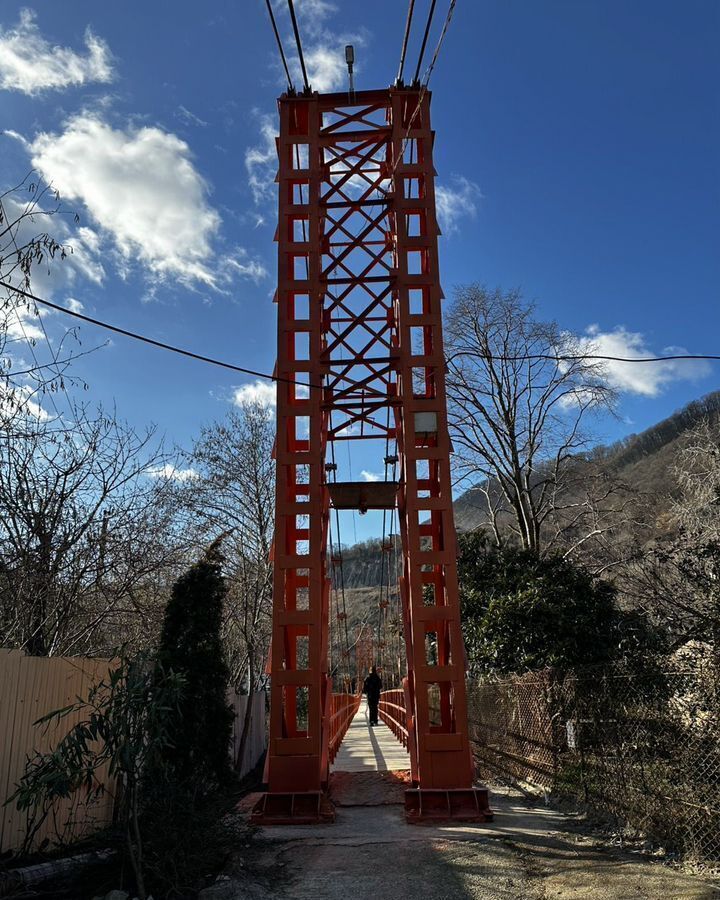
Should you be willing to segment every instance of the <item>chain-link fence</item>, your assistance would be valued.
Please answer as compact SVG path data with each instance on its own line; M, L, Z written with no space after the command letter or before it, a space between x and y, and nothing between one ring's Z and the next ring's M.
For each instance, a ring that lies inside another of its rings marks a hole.
M481 777L502 776L533 783L611 814L620 826L634 829L689 859L720 861L720 683L716 661L703 662L696 658L674 667L645 663L639 671L594 668L564 677L550 670L468 683L470 729Z

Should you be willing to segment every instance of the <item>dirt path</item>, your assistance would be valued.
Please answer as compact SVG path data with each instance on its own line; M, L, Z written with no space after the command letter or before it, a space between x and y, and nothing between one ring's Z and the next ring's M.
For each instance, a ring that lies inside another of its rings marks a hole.
M376 806L340 806L335 825L265 828L252 833L243 825L238 832L238 850L220 881L200 894L202 900L356 900L543 900L575 898L598 900L707 900L720 897L720 884L679 873L660 863L612 849L555 810L529 803L519 794L503 787L492 791L496 822L479 826L418 827L406 825L401 807L385 798Z

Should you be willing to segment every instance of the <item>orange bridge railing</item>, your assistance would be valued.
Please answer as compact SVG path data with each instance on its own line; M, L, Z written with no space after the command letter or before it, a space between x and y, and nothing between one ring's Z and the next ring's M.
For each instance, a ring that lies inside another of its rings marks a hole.
M345 735L359 707L361 699L360 695L344 694L337 694L333 693L331 697L331 703L328 750L329 760L333 762Z
M408 749L408 736L405 691L401 688L382 692L379 704L379 714L383 721L391 730L404 747Z

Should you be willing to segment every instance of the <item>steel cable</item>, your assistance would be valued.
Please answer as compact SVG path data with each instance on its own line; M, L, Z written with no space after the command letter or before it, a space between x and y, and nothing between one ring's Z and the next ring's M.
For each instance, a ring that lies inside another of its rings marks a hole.
M308 93L310 90L310 85L308 79L304 58L299 30L295 12L293 0L288 0L288 4L300 63L303 77L304 87Z
M269 15L272 27L276 40L281 58L285 71L290 92L294 92L294 87L285 55L280 36L271 4L271 0L266 0L266 5Z
M396 82L401 84L403 75L406 54L414 8L415 0L409 0L408 10L399 66Z
M418 83L421 66L425 51L435 9L436 4L436 0L431 0L431 4L426 23L426 25L418 58L413 83Z

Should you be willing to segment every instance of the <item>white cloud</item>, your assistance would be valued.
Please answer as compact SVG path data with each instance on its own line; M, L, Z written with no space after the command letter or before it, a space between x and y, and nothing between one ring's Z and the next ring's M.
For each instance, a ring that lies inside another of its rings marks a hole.
M3 323L8 340L12 342L24 342L33 343L44 339L44 333L39 323L39 317L35 315L35 311L22 304L15 303L10 311L8 307Z
M248 252L241 248L237 248L233 254L225 255L220 265L220 273L230 281L234 273L240 277L251 279L257 283L268 276L268 272L264 265L258 260L249 258Z
M246 403L258 403L264 406L273 407L276 405L276 386L273 382L257 380L254 383L243 385L235 389L232 400L235 406L241 406Z
M6 30L0 29L0 89L21 91L32 96L48 89L58 89L94 82L108 83L114 78L112 59L107 44L87 29L85 34L86 56L71 49L52 45L41 35L36 23L36 15L32 10L22 9L19 22L15 27Z
M700 360L668 360L656 362L636 363L610 360L602 363L608 384L620 391L650 397L657 396L667 384L680 380L695 380L708 376L712 370L708 362ZM590 325L586 331L587 336L581 339L581 345L584 352L595 355L636 358L683 354L688 353L683 347L665 347L657 354L647 344L645 336L641 333L628 331L623 325L604 333L598 325Z
M312 31L313 24L329 15L337 10L336 5L328 0L297 0L296 6L300 13L308 18L303 21L303 24L307 26L308 31Z
M437 215L441 230L445 235L449 235L459 230L459 221L465 217L474 218L477 212L477 205L483 195L478 185L463 176L454 175L450 178L452 186L438 185L435 190Z
M345 46L352 43L356 48L364 45L365 39L363 34L351 33L339 34L336 28L329 27L325 20L338 10L335 3L324 0L302 0L297 4L299 25L303 42L303 52L309 81L313 90L326 93L347 86L347 64L345 58ZM298 55L291 50L288 56L291 72L295 73L297 85L302 85L301 70ZM290 34L286 43L291 49L295 44L294 39ZM355 73L359 70L356 64Z
M17 415L28 420L49 421L52 417L42 406L33 399L39 393L31 386L26 384L16 385L10 384L0 379L0 413L7 416Z
M218 261L213 244L220 227L220 216L209 203L207 184L194 166L189 146L175 135L154 127L115 129L96 114L83 113L70 119L60 134L41 133L30 144L33 165L59 190L65 200L83 202L101 234L91 229L80 229L79 240L88 248L96 246L102 237L110 236L114 244L121 274L127 274L133 263L139 262L155 281L174 279L189 286L200 284L217 290L237 276L258 279L266 275L262 264L247 260L245 251L237 251Z
M347 64L345 60L344 49L347 42L343 41L339 43L319 44L310 48L304 52L308 78L313 89L322 93L340 89L347 85Z
M81 313L84 309L84 305L78 300L71 297L67 297L65 303L66 307L72 312L76 312Z
M198 478L198 472L192 468L179 468L169 463L167 463L162 466L149 468L145 473L150 477L181 482L189 481Z
M378 473L374 473L366 470L362 470L360 474L362 479L367 482L378 482L382 479L382 475Z
M262 115L260 119L260 143L247 149L245 155L245 164L248 175L248 180L255 204L259 205L274 199L274 180L277 167L276 134L276 127L272 118L268 115Z
M177 117L187 125L191 125L201 127L207 127L209 123L201 118L181 104L178 108Z
M351 33L341 34L335 29L327 27L327 18L339 8L328 0L302 0L297 3L299 25L304 45L304 58L309 81L313 90L324 93L345 88L348 84L347 64L345 60L345 45L352 44L358 49L366 44L366 33ZM277 157L275 141L277 130L274 117L266 115L260 117L260 141L246 151L245 161L249 183L255 204L261 205L274 199L274 180L277 167ZM297 53L291 50L288 54L288 62L296 87L302 87L301 67ZM286 44L289 49L295 44L291 31L289 19L285 11L285 19L288 32ZM278 59L276 66L279 85L287 83L284 71ZM354 64L356 76L362 72L362 62Z
M99 256L100 249L97 236L91 228L83 227L73 231L70 217L54 213L55 204L50 192L40 198L35 193L30 201L20 200L20 191L3 199L2 206L8 223L13 223L0 245L0 255L16 244L20 247L24 247L44 233L65 247L67 252L64 260L58 252L53 257L46 252L41 263L34 261L31 270L32 290L50 299L58 290L75 285L79 278L88 279L97 284L104 280L105 272ZM5 264L11 263L11 256L6 254ZM42 207L47 199L50 210ZM8 264L2 268L7 272Z

